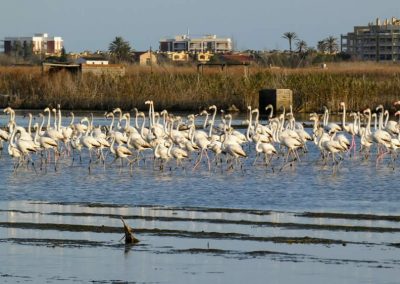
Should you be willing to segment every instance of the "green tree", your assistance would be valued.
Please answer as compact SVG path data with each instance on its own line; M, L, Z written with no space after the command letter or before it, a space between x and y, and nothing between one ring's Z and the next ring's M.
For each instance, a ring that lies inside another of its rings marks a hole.
M324 40L326 44L326 48L327 50L330 54L334 54L338 52L338 47L337 38L333 37L334 36L330 36Z
M59 58L60 62L67 62L68 60L65 48L63 47L62 47L61 51L60 60Z
M302 53L306 52L308 47L306 42L303 40L298 40L296 43L296 48L298 53L302 54Z
M14 41L14 43L12 45L12 50L14 53L15 58L15 62L18 63L18 61L19 57L23 55L23 46L22 46L20 41Z
M25 60L29 60L32 56L33 52L33 43L31 42L27 43L25 40L23 43L23 56Z
M109 46L109 50L112 56L116 62L126 61L130 61L131 57L130 54L131 48L129 44L129 42L125 41L123 38L118 36L111 42Z
M327 45L325 40L320 40L322 41L318 41L317 46L317 48L318 52L323 53L325 53L327 50Z
M285 32L282 37L288 40L289 44L289 49L291 54L292 52L292 41L296 40L297 38L297 34L294 32Z

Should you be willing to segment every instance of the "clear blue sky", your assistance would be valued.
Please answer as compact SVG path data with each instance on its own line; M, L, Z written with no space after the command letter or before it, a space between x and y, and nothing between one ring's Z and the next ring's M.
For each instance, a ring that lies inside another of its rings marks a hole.
M284 32L293 31L310 46L315 46L316 42L331 35L339 38L341 34L351 31L355 25L364 25L378 18L400 17L400 0L392 0L375 1L369 0L290 0L253 0L241 1L229 0L71 0L0 0L0 40L7 36L29 36L39 32L47 32L50 36L63 36L66 52L89 50L107 50L110 42L117 36L121 36L137 50L149 49L150 44L154 49L158 49L158 40L163 37L186 33L189 28L191 34L215 34L234 38L236 49L288 49L288 42L281 37Z

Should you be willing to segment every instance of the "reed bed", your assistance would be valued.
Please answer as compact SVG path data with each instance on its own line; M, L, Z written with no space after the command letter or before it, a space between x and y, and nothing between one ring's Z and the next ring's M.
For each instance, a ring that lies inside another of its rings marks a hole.
M339 102L344 101L350 109L359 110L368 106L373 107L381 103L390 109L394 101L400 99L400 66L392 64L378 64L348 63L329 66L328 69L309 68L295 69L272 69L257 67L249 67L249 74L245 77L243 67L230 67L222 72L220 68L204 68L204 74L198 74L195 66L156 66L150 67L128 66L124 77L98 76L87 74L82 76L72 75L66 72L60 72L56 74L42 74L40 67L0 67L0 103L2 108L8 105L17 108L41 109L49 105L61 104L63 109L86 110L108 110L118 106L126 110L136 107L143 109L145 100L153 100L158 109L181 110L198 110L214 103L221 108L227 108L233 104L241 110L245 112L247 105L258 106L258 91L264 88L288 88L294 91L294 107L297 111L304 112L320 111L324 104L334 111L339 111Z

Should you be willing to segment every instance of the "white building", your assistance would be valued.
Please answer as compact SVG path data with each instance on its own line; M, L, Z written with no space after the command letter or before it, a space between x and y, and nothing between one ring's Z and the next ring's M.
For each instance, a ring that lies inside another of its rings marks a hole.
M25 46L32 47L32 52L35 54L58 55L60 54L63 47L63 39L60 37L49 37L47 33L38 33L33 36L29 37L5 37L4 42L4 52L9 55L12 51L17 41L21 47Z
M360 60L391 61L400 61L400 19L392 18L391 19L387 19L382 22L377 18L375 23L370 23L365 26L355 26L353 31L341 36L341 50Z
M208 35L201 37L192 37L188 35L180 35L173 38L164 39L160 40L160 52L177 52L202 53L206 52L217 53L224 53L233 51L232 40L229 38L219 38L215 35Z
M98 56L83 56L79 58L75 61L79 64L96 65L108 65L109 63L109 62L106 58Z

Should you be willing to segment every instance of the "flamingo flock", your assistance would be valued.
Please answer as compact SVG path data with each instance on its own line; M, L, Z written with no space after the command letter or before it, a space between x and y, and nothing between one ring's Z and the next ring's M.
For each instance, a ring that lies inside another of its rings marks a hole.
M312 131L306 131L301 123L296 121L292 108L274 117L272 105L267 106L265 110L270 113L267 122L260 121L260 110L249 106L247 118L241 123L247 127L241 131L232 126L232 116L212 105L198 114L191 114L186 117L176 116L164 109L161 113L155 111L153 101L145 101L149 109L147 113L135 109L131 120L131 114L118 108L106 113L103 117L110 122L106 125L94 125L94 116L84 117L76 123L74 114L70 113L70 124L63 124L60 105L55 108L46 108L39 115L41 122L32 124L32 115L28 114L28 124L26 128L17 124L14 110L8 107L3 110L8 117L8 121L4 128L0 130L0 144L1 152L7 152L14 161L14 173L23 166L32 167L34 171L46 169L52 165L57 172L60 160L71 160L72 166L79 157L79 164L87 165L89 173L94 165L99 164L104 168L117 166L123 168L143 167L150 160L155 170L163 170L167 166L194 170L204 169L210 171L215 168L225 170L244 169L243 159L252 159L252 165L271 166L275 160L280 160L280 171L289 165L300 163L307 155L310 145L320 150L322 163L326 165L331 161L335 172L345 158L362 159L367 160L375 153L377 165L386 155L390 156L390 163L394 166L400 144L400 121L389 120L389 112L381 104L372 111L370 108L349 114L352 122L346 122L347 110L344 102L340 103L343 112L341 123L329 122L329 109L324 107L324 114L311 113ZM394 103L394 107L400 107L400 101ZM394 114L400 118L400 110ZM373 129L371 125L374 118ZM199 121L203 122L201 127Z

